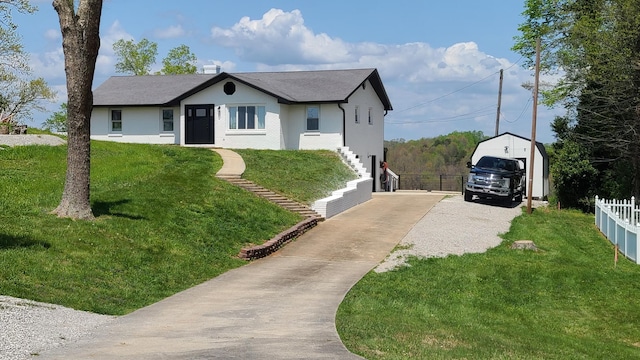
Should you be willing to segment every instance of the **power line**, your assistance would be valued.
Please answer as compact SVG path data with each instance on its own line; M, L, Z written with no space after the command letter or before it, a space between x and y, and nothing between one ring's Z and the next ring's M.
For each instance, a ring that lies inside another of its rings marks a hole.
M435 98L419 104L398 111L394 111L394 114L399 113L420 107L433 102L454 94L466 89L486 80L487 79L498 73L496 72L480 80L465 86L454 91Z
M497 71L473 83L469 84L451 92L437 97L429 100L425 102L400 110L394 111L394 114L400 113L406 111L419 107L423 106L441 99L459 92L473 86L485 81L495 75L500 73L500 71ZM505 69L507 70L513 67L519 63L523 59L522 55L517 61Z
M524 113L528 108L532 101L532 98L530 97L520 113L515 119L516 120L510 121L505 119L503 120L509 123L514 123L518 121L523 115ZM504 115L502 112L500 113L503 115Z
M394 121L385 121L386 124L393 125L405 124L420 123L431 123L442 122L455 121L468 120L472 117L486 116L493 113L494 109L494 105L490 105L479 109L463 114L456 115L448 117L431 119L421 120Z

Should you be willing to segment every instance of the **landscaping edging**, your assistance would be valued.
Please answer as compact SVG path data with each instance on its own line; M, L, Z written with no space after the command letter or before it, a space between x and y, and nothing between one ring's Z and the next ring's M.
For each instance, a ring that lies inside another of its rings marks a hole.
M243 259L248 260L252 260L265 257L276 251L287 243L295 239L317 225L319 219L315 217L309 217L290 228L280 233L273 238L263 244L248 248L242 248L238 256Z

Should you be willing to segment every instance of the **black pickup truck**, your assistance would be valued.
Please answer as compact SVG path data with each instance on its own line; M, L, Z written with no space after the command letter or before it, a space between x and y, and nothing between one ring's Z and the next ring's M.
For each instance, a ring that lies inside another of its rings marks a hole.
M465 187L464 196L464 201L472 201L474 195L481 199L496 199L506 204L511 204L514 199L518 203L522 202L525 185L525 173L517 159L488 156L483 156L473 167L470 162L466 164L470 169L467 182Z

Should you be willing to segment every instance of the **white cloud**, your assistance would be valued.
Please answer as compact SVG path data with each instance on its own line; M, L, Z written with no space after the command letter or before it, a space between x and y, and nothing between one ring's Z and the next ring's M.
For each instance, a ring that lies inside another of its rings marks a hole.
M493 135L497 110L499 71L504 68L503 97L500 116L506 120L501 123L500 131L511 131L526 137L530 130L531 94L520 85L531 80L531 71L524 70L508 59L495 57L482 51L475 42L463 42L440 48L435 48L424 42L397 44L381 44L369 42L349 43L324 33L317 34L306 26L299 10L288 12L272 8L259 19L253 20L246 16L229 28L213 27L210 33L215 44L234 50L241 61L257 63L257 71L284 71L317 69L378 68L394 108L386 118L385 138L415 138L416 133L426 137L454 131L479 130L488 135ZM551 141L551 135L548 124L554 114L540 106L539 110L541 134Z
M348 45L339 39L333 39L326 34L315 34L304 25L304 21L299 10L288 12L278 9L271 9L258 20L252 20L248 17L244 17L229 29L214 27L211 31L214 42L218 45L234 49L239 57L247 61L252 61L269 65L284 64L317 64L337 62L345 62L350 60L350 51Z
M474 42L459 43L446 48L432 48L429 44L420 42L395 45L386 45L369 42L349 44L338 38L333 38L324 33L316 34L304 25L304 20L299 10L285 12L279 9L270 9L261 19L255 20L245 17L229 28L214 27L211 31L213 41L220 46L234 49L242 60L259 63L263 69L271 67L283 69L369 67L376 67L389 76L396 77L414 83L418 83L448 80L460 80L467 81L471 78L479 79L511 64L507 60L494 58L480 51Z
M127 32L126 32L118 20L116 20L105 32L103 31L101 36L101 40L100 53L107 55L113 55L113 44L117 41L121 39L128 40L132 40L135 38Z
M61 38L61 34L59 29L48 29L44 34L44 35L47 40L51 40L51 41L60 39Z
M170 39L182 37L186 35L187 33L184 28L180 25L173 25L175 26L170 26L167 28L160 29L156 29L154 32L154 36L160 39Z
M64 55L61 47L53 51L30 55L30 66L33 72L33 75L37 77L42 77L49 80L47 81L65 79L64 64Z
M101 44L99 54L96 63L96 73L104 75L111 74L113 73L116 59L113 49L113 44L120 39L128 40L132 40L133 36L128 33L122 26L119 21L115 20L107 30L102 32L101 39Z

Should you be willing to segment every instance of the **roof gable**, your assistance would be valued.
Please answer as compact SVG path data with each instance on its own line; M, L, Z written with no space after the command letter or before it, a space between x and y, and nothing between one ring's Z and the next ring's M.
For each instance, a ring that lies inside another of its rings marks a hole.
M501 134L481 141L477 144L473 152L471 153L473 154L475 153L480 144L507 135L515 137L524 140L531 143L531 139L526 138L522 136L518 135L509 132L505 132ZM547 159L548 157L545 146L540 142L536 141L536 148L537 148L544 159Z
M368 79L386 110L392 110L391 104L376 69L354 69L352 70L335 70L280 72L231 73L209 74L130 76L121 76L111 77L94 91L94 106L133 106L176 105L183 99L224 80L232 79L275 97L282 103L345 103L363 82Z

